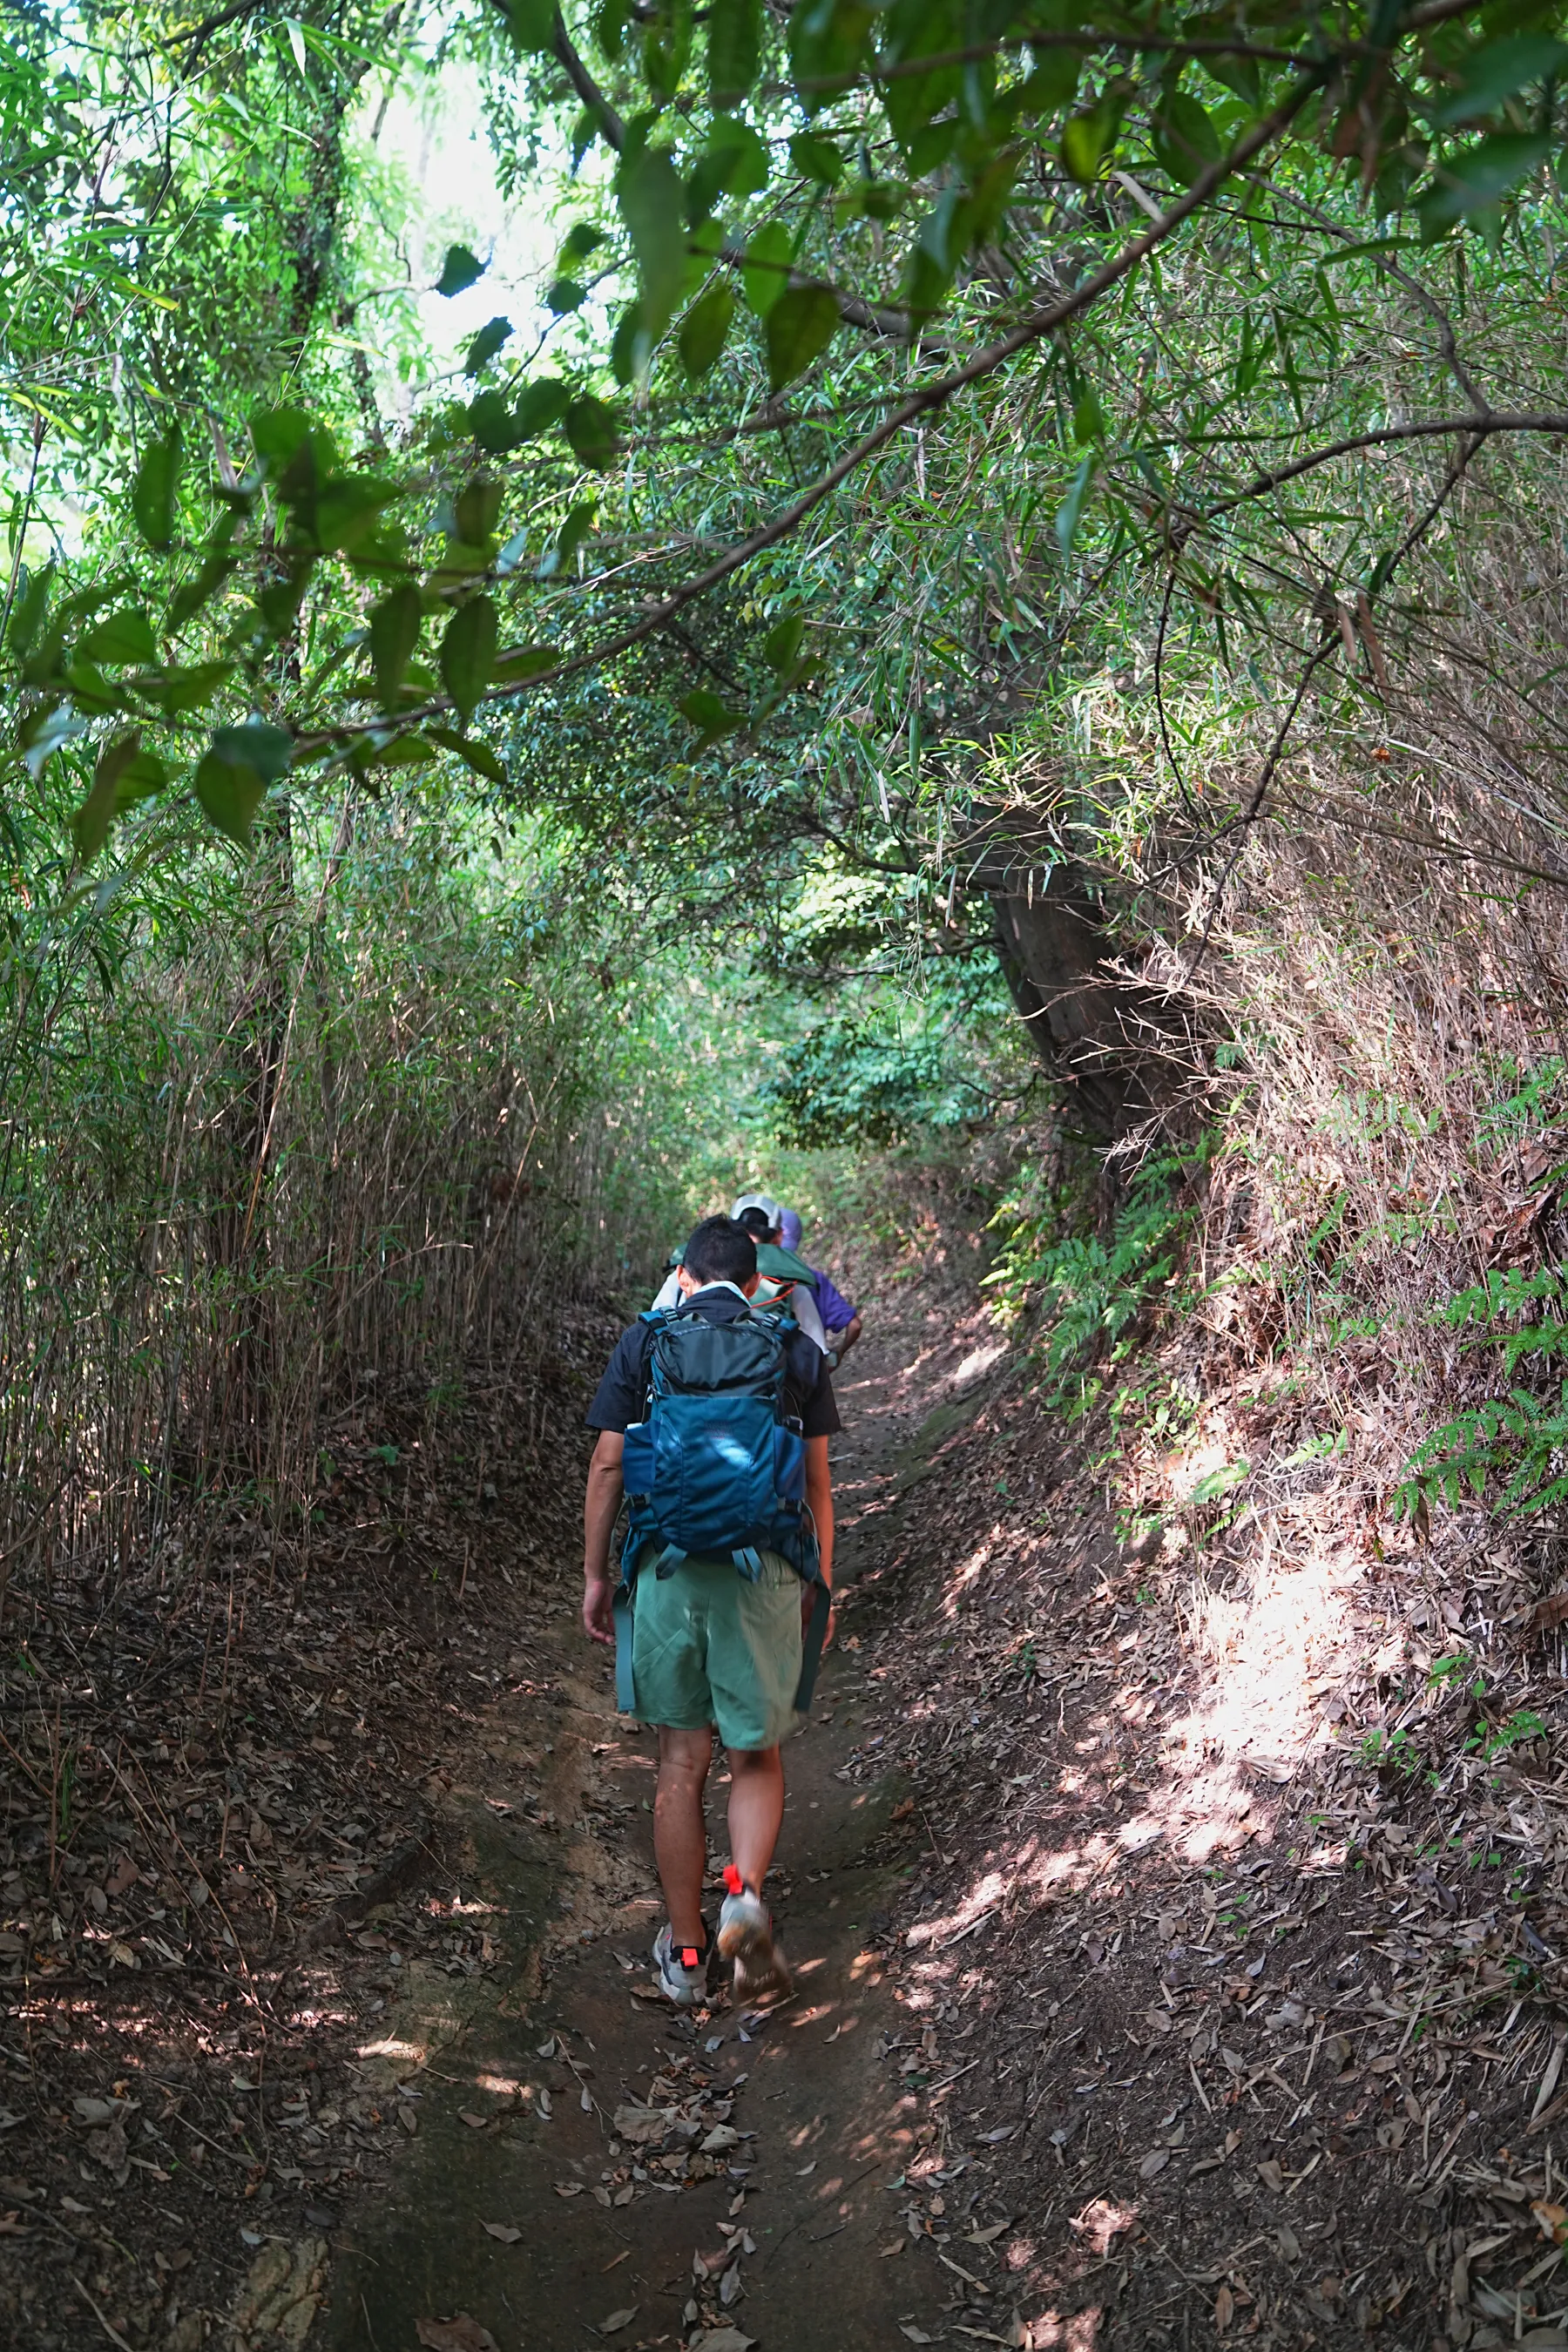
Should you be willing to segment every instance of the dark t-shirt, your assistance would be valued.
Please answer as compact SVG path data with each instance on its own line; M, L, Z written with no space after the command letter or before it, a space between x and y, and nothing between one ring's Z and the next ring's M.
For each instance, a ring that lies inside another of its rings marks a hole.
M591 1429L621 1433L644 1418L649 1360L658 1326L640 1320L623 1331L585 1417ZM826 1359L815 1343L795 1330L785 1340L784 1410L799 1423L805 1438L836 1434L841 1427ZM714 1286L683 1303L680 1313L696 1313L711 1322L725 1322L746 1310L748 1302L733 1290Z

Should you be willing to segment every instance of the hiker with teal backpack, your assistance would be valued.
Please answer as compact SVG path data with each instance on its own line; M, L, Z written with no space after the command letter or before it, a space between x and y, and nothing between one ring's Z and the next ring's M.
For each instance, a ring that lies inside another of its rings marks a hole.
M778 1300L760 1307L757 1244L744 1226L721 1215L700 1223L682 1252L677 1305L653 1308L622 1334L586 1417L599 1433L589 1470L584 1509L584 1629L592 1640L616 1647L617 1706L658 1727L660 1749L653 1840L668 1914L652 1952L661 1990L681 2008L705 2002L711 1950L700 1904L707 1859L703 1797L715 1726L730 1757L730 1860L715 1942L720 1958L734 1962L734 1999L747 2004L787 1991L790 1979L761 1893L782 1822L784 1789L779 1741L809 1702L818 1657L832 1632L833 1511L826 1442L840 1427L825 1356ZM617 1577L611 1564L612 1536L624 1495L629 1517Z

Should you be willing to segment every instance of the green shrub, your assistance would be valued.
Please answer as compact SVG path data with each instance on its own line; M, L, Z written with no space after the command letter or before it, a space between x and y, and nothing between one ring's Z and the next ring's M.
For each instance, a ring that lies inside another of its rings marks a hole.
M991 1223L1006 1233L997 1263L985 1279L1005 1316L1014 1320L1031 1309L1041 1317L1046 1389L1054 1402L1067 1401L1074 1376L1102 1357L1117 1362L1131 1347L1128 1334L1155 1291L1173 1276L1195 1212L1177 1195L1187 1168L1180 1155L1152 1157L1141 1167L1113 1220L1109 1239L1096 1233L1062 1233L1059 1203L1020 1218L1018 1192L1005 1199Z

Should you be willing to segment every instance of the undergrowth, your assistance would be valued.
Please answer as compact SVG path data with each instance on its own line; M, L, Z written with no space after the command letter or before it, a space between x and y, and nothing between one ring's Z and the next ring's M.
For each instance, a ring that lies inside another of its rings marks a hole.
M1065 1228L1062 1203L1054 1200L1024 1214L1021 1187L1012 1189L991 1219L991 1229L1005 1233L997 1261L984 1279L1004 1322L1016 1326L1031 1316L1038 1326L1034 1349L1044 1402L1077 1419L1096 1401L1104 1384L1093 1368L1118 1366L1131 1354L1156 1293L1175 1280L1197 1211L1183 1189L1205 1153L1152 1155L1140 1166L1111 1220L1109 1234Z

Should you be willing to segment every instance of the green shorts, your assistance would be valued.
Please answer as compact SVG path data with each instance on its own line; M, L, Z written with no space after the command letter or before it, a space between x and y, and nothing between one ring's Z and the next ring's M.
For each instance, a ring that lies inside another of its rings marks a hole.
M757 1751L776 1746L791 1729L802 1664L801 1579L780 1555L763 1551L760 1580L746 1579L728 1557L692 1554L663 1580L648 1566L637 1577L633 1610L632 1665L636 1714L656 1727L698 1729L716 1723L725 1747Z

